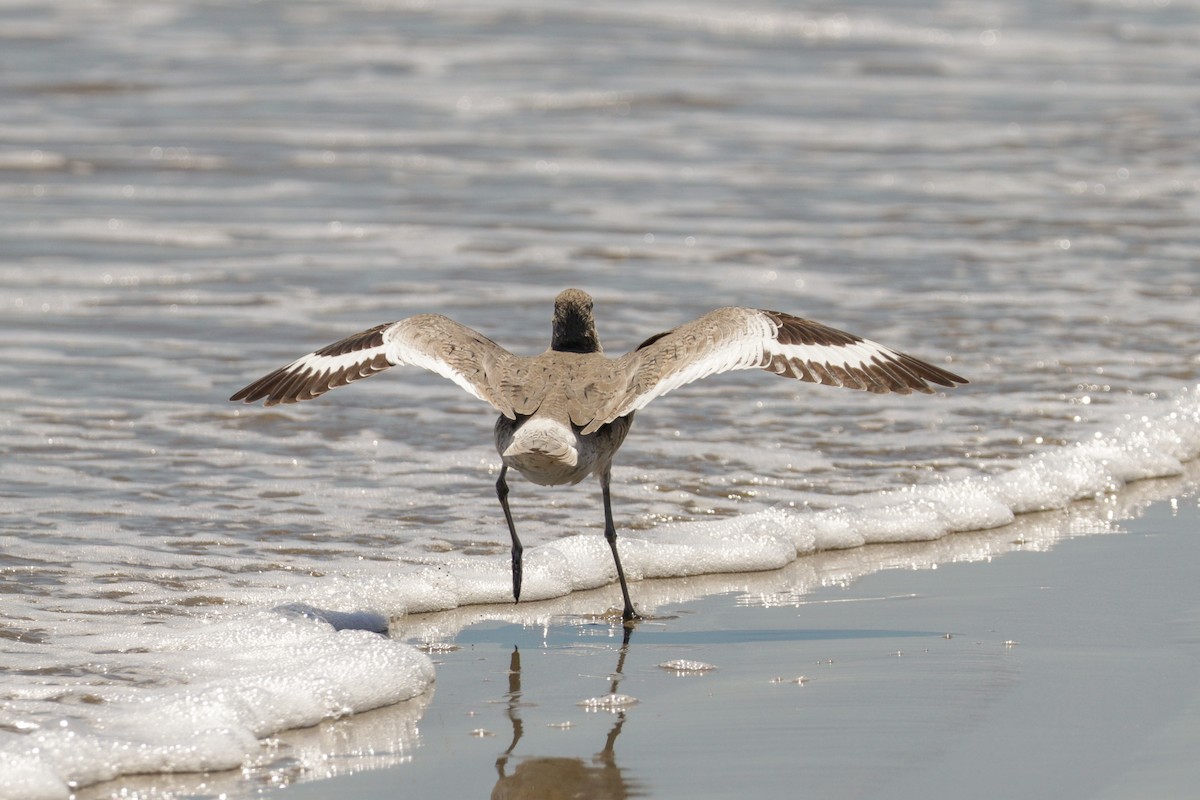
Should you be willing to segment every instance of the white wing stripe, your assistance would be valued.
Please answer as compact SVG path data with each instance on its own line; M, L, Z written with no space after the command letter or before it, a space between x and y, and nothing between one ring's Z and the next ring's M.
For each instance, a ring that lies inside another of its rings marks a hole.
M325 373L333 374L341 371L360 371L362 367L371 363L376 356L385 352L385 348L380 347L332 356L325 356L312 353L301 358L284 368L285 372L294 373L300 372L315 375Z
M886 386L873 373L877 370L883 371L896 382L904 383L915 378L903 365L901 354L868 340L845 345L806 344L802 345L783 345L776 342L768 342L764 350L770 357L768 363L776 357L781 357L803 373L812 373L819 383L838 385ZM774 372L784 373L777 361L774 366ZM848 372L848 376L838 375L839 369Z

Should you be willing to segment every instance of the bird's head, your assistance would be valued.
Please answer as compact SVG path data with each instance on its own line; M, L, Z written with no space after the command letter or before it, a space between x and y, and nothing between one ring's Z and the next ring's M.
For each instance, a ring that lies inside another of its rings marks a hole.
M552 333L551 349L557 351L581 353L596 353L602 350L595 327L593 312L593 301L590 295L580 289L565 289L555 299Z

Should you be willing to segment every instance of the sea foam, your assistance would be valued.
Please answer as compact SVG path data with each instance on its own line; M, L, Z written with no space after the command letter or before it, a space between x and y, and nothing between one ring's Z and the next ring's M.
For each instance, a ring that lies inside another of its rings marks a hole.
M265 611L234 615L226 620L197 625L194 620L146 626L86 643L100 653L110 652L111 667L125 672L132 682L142 673L158 672L154 686L126 686L81 678L75 685L33 686L8 694L13 705L53 699L60 705L56 715L25 718L21 733L0 732L5 781L0 786L0 797L28 800L68 797L72 789L133 773L208 771L239 768L259 749L262 736L410 699L425 691L434 678L429 658L410 646L365 630L338 630L330 623L303 615ZM94 665L99 673L110 673L104 664Z

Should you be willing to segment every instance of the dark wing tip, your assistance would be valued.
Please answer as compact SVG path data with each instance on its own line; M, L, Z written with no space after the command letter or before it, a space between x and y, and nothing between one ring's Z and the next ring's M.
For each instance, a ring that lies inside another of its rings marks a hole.
M261 379L244 387L229 397L229 401L234 402L254 403L266 396L267 392L261 390L261 385L265 379Z
M269 407L281 403L293 403L300 399L297 395L299 387L294 385L297 375L287 371L286 367L271 373L250 384L237 392L228 399L233 402L241 402L252 404L265 399L264 405ZM290 386L294 390L288 392Z
M256 381L244 387L230 397L228 401L235 402L243 402L249 404L255 403L269 395L269 389L265 388L264 384L268 377L273 376L267 376Z
M267 407L283 403L287 404L316 398L332 389L374 374L393 365L384 353L378 353L372 357L363 356L363 360L332 371L326 369L319 371L313 368L314 360L342 357L381 347L385 342L384 331L396 323L385 323L346 337L311 353L307 356L272 372L243 388L229 398L231 402L255 403L263 399Z
M929 384L947 388L968 384L968 380L954 373L903 353L883 348L883 352L867 362L856 365L836 365L813 362L788 364L783 358L766 363L766 367L788 377L877 393L909 394L915 391L928 394L936 392ZM775 340L782 345L811 345L846 347L866 342L871 346L881 347L856 335L816 322L777 311L763 311L778 327Z
M911 356L903 355L903 364L915 375L924 381L948 388L953 388L959 385L969 384L968 380L954 373ZM927 391L932 392L932 388L926 387Z
M927 362L904 353L893 352L893 356L884 358L875 357L870 369L874 375L883 379L887 387L884 391L905 394L915 391L926 394L932 394L936 391L931 384L949 389L969 382L964 378Z

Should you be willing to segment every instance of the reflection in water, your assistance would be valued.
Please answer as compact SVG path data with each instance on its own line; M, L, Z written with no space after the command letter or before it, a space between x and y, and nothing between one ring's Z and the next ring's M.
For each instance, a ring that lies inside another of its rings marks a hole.
M521 664L519 648L514 647L510 662L507 716L511 722L513 735L511 742L495 762L499 778L491 794L492 800L565 800L569 798L583 800L605 800L641 796L645 794L634 782L627 779L616 763L615 744L625 722L625 711L619 708L614 711L614 722L608 732L602 749L590 759L562 757L522 757L512 773L508 772L509 762L523 735L523 722L520 716L521 698ZM615 694L622 677L632 629L627 626L610 687L610 694Z

